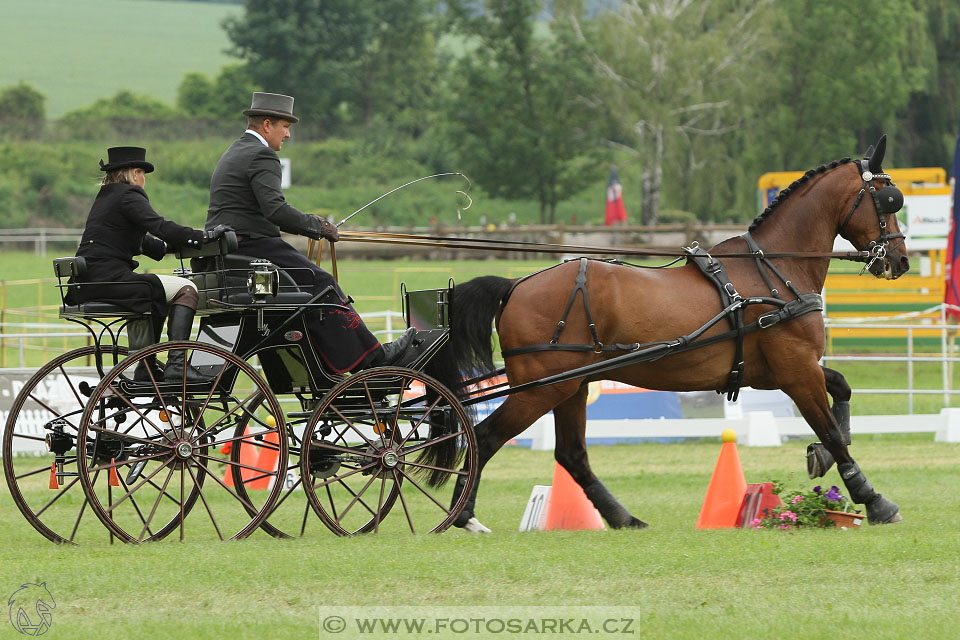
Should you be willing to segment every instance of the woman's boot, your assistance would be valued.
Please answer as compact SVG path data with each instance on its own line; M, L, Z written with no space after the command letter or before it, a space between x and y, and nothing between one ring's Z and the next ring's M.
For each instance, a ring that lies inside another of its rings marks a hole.
M184 287L176 295L171 302L167 323L167 333L169 341L189 340L192 332L192 327L198 296L197 291L191 287ZM195 368L184 362L185 358L185 352L181 350L167 351L167 361L164 371L164 380L168 382L182 382L185 376L187 383L198 383L209 382L211 378L203 375Z
M148 316L129 322L126 326L128 341L128 356L132 355L146 347L156 344L155 333L152 318ZM134 374L134 380L138 382L151 382L151 372L154 381L163 381L164 372L157 362L155 356L151 356L138 362Z

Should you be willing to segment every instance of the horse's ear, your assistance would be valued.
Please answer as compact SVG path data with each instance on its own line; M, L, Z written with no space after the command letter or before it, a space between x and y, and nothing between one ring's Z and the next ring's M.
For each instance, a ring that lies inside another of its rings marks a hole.
M881 166L885 154L886 142L886 134L882 135L877 144L875 150L867 155L869 169L874 173L881 173Z

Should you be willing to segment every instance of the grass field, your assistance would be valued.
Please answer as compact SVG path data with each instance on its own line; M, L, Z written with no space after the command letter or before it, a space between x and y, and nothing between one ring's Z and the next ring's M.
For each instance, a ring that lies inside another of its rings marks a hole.
M0 496L0 589L13 593L22 582L45 583L57 601L49 638L130 637L171 638L316 638L319 607L421 606L442 616L444 606L486 607L503 617L522 613L525 606L595 605L627 607L638 635L655 638L835 638L955 638L960 632L956 611L960 559L955 515L960 511L960 445L935 443L929 435L857 437L852 451L877 489L900 504L904 519L901 524L855 530L762 531L742 530L697 531L693 528L719 448L719 441L672 445L646 444L591 448L593 467L623 504L652 527L643 531L516 532L532 484L551 484L552 454L511 447L500 452L486 468L477 513L495 534L479 537L456 530L437 536L381 535L342 539L316 528L302 540L278 541L258 532L246 540L231 543L166 541L137 547L108 544L106 535L78 547L53 546L27 526L7 495ZM773 449L739 448L748 483L781 479L792 489L813 486L803 473L803 443L794 441ZM20 637L8 624L0 624L0 637ZM834 470L824 483L840 483Z
M47 116L53 118L123 90L147 94L173 104L183 74L193 70L215 75L222 65L235 61L224 54L230 43L220 24L225 17L242 13L242 6L228 4L189 2L163 2L147 0L0 0L4 18L0 23L0 49L3 53L0 69L0 88L25 81L45 95Z

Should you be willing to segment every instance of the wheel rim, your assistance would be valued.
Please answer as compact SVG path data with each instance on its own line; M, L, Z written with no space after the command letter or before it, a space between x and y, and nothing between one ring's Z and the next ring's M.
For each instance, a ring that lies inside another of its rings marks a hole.
M15 399L6 422L3 439L3 462L5 478L14 501L28 522L40 533L53 542L75 544L80 541L104 536L104 532L90 512L77 476L77 439L82 413L90 395L100 378L94 363L99 348L91 345L61 354L40 368L25 384ZM127 353L126 347L110 347L100 349L105 368ZM56 458L50 451L50 445L63 451L59 465L52 471ZM45 440L50 435L49 445Z
M316 513L333 532L343 535L381 531L418 533L443 531L456 519L471 491L477 475L476 440L466 413L454 394L427 375L409 369L381 368L364 371L341 382L326 395L312 415L304 437L301 470L307 498ZM464 478L464 489L452 504L450 497L457 478Z
M111 369L94 391L82 417L78 445L88 452L88 462L80 471L80 482L95 514L112 533L125 542L137 543L162 537L160 530L179 531L179 538L202 538L237 539L249 535L263 520L282 488L279 479L288 458L283 419L278 403L257 371L229 352L211 345L191 342L171 342L147 348ZM170 383L156 380L138 384L129 382L138 361L153 356L165 361L170 353L184 351L186 362L200 365L214 374L209 382L197 384L181 379ZM222 451L225 446L252 446L258 435L237 435L237 423L242 420L260 427L259 436L274 434L277 438L275 468L260 467L260 461L235 461ZM268 485L265 490L239 495L231 482L236 466L256 474ZM265 424L262 408L277 417L275 426Z

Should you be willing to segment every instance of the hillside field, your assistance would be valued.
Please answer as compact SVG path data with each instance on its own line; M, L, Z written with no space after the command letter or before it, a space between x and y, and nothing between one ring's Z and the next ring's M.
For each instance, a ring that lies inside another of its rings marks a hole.
M241 13L242 6L229 4L143 0L0 0L3 18L0 22L0 88L26 81L47 97L47 117L53 118L124 89L153 96L172 104L176 97L176 90L185 72L198 71L215 75L223 65L235 61L224 52L229 46L228 38L220 25L224 18Z

